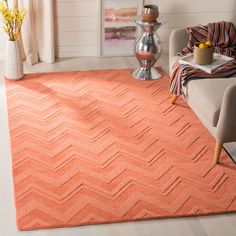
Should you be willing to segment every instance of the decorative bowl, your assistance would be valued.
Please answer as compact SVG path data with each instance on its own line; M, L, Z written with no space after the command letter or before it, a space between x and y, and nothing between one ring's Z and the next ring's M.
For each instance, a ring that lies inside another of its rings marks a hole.
M149 4L150 5L145 5L143 10L142 15L144 21L156 21L159 16L159 10L157 5Z

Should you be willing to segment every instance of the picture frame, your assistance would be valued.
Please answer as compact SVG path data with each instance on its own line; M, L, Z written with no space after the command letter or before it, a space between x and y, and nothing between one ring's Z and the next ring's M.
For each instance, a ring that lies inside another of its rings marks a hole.
M100 42L100 56L129 56L133 55L133 46L135 39L137 36L137 27L135 23L135 19L139 13L141 4L143 5L142 1L136 0L101 0L101 19Z

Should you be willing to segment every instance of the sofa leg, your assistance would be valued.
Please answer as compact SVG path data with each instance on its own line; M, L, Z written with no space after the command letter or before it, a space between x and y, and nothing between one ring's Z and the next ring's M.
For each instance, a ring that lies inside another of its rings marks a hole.
M223 144L217 141L216 143L214 155L214 164L220 163L219 162L220 155L223 147Z
M175 103L179 96L175 95L173 95L172 99L171 104L175 104Z

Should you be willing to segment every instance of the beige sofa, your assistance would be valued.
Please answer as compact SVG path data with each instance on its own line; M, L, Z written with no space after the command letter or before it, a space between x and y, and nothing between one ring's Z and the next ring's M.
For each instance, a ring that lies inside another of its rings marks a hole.
M236 142L236 76L229 78L215 78L190 80L184 88L184 97L188 104L208 130L216 138L216 145L214 155L214 162L218 164L223 144L231 142ZM171 34L169 46L169 66L170 75L172 72L172 67L178 58L177 53L181 51L181 49L185 47L188 41L188 35L186 29L174 29ZM175 104L178 97L173 95L172 103Z

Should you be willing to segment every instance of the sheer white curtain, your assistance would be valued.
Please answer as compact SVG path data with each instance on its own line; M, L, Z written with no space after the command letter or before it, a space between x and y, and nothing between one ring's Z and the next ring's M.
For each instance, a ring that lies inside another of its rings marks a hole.
M28 11L25 17L22 29L22 33L21 36L23 45L23 49L26 60L29 64L34 64L40 61L48 63L55 63L54 34L54 28L53 5L53 0L14 0L15 4L20 8L25 7L29 10Z

